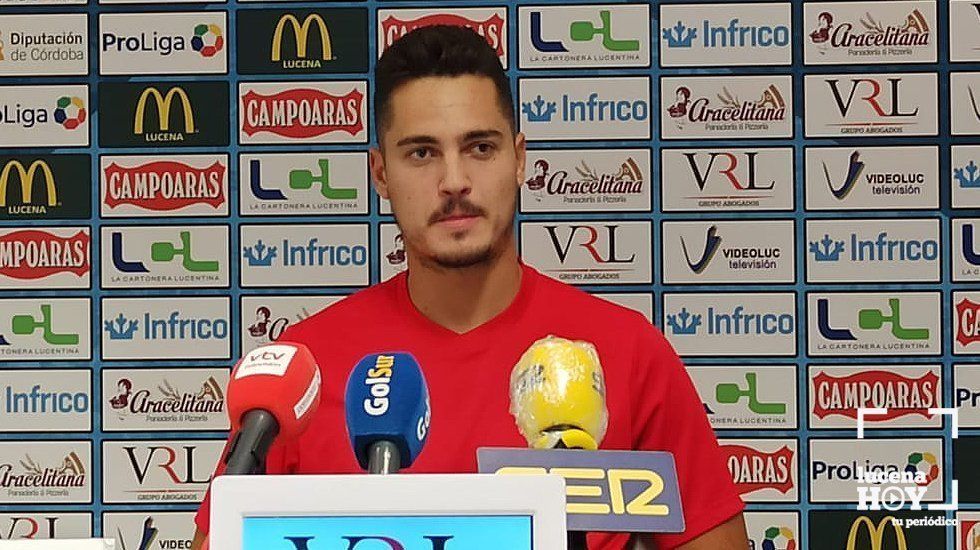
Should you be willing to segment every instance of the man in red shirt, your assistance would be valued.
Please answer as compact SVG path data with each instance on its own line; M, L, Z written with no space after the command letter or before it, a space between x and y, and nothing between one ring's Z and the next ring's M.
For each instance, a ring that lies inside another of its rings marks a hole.
M429 386L432 416L427 445L408 472L476 472L478 446L526 446L509 411L509 379L512 368L530 344L547 335L591 342L596 348L605 374L609 423L600 448L671 451L676 457L686 528L684 533L653 535L657 548L743 550L748 547L740 500L696 391L682 363L662 334L641 315L544 276L519 260L513 230L518 191L525 178L525 137L516 131L510 84L494 52L478 34L464 28L440 26L415 30L396 42L379 60L376 71L375 115L380 148L370 151L370 168L377 193L390 201L407 251L408 271L351 296L288 329L280 339L307 344L323 371L322 403L309 429L296 443L272 446L266 470L273 474L360 473L346 433L343 402L347 375L358 360L370 352L409 351L419 360ZM591 532L587 540L591 550L619 550L626 547L628 536ZM208 529L209 502L206 498L197 515L196 550Z

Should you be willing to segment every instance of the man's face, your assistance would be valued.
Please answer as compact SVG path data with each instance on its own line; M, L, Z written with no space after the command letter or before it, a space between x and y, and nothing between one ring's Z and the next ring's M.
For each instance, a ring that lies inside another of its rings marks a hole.
M371 170L378 193L390 201L410 257L444 267L466 267L487 262L513 241L512 227L518 189L524 179L525 145L523 134L513 135L507 119L499 107L496 89L490 78L466 75L454 77L427 77L411 81L396 89L390 99L389 121L378 150L371 150Z

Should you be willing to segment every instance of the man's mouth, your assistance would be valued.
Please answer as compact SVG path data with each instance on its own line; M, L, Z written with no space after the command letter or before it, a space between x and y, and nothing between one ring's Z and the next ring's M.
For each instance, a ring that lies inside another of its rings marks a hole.
M437 224L443 227L448 227L454 229L464 229L470 227L480 217L476 215L464 214L456 214L442 217L438 220Z

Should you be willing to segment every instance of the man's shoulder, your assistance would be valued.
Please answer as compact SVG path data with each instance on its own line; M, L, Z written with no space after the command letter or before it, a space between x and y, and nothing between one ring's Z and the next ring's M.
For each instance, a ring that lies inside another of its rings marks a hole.
M647 330L652 327L651 323L643 314L638 311L601 297L596 296L576 287L539 273L539 295L545 302L542 306L552 308L562 316L570 314L582 319L591 324L599 323L622 330L623 329Z
M646 368L675 360L676 354L664 335L643 313L559 281L545 277L546 281L540 287L536 308L547 308L551 310L544 319L549 330L555 330L555 335L571 339L588 341L597 347L603 360L603 367L608 376L616 377L633 374L632 365L642 365ZM655 368L659 376L668 371Z
M327 327L348 327L355 323L372 318L378 320L378 314L393 307L397 281L393 278L358 291L335 302L300 322L290 325L288 332L294 335L305 333L309 331L319 331Z

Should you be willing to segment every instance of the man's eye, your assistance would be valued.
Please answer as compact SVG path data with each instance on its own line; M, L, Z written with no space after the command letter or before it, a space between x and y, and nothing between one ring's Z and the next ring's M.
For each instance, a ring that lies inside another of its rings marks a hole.
M494 147L491 143L479 143L474 146L475 151L480 154L488 154L494 151Z
M412 151L410 154L413 158L421 160L421 159L425 159L432 155L428 148L420 148Z

